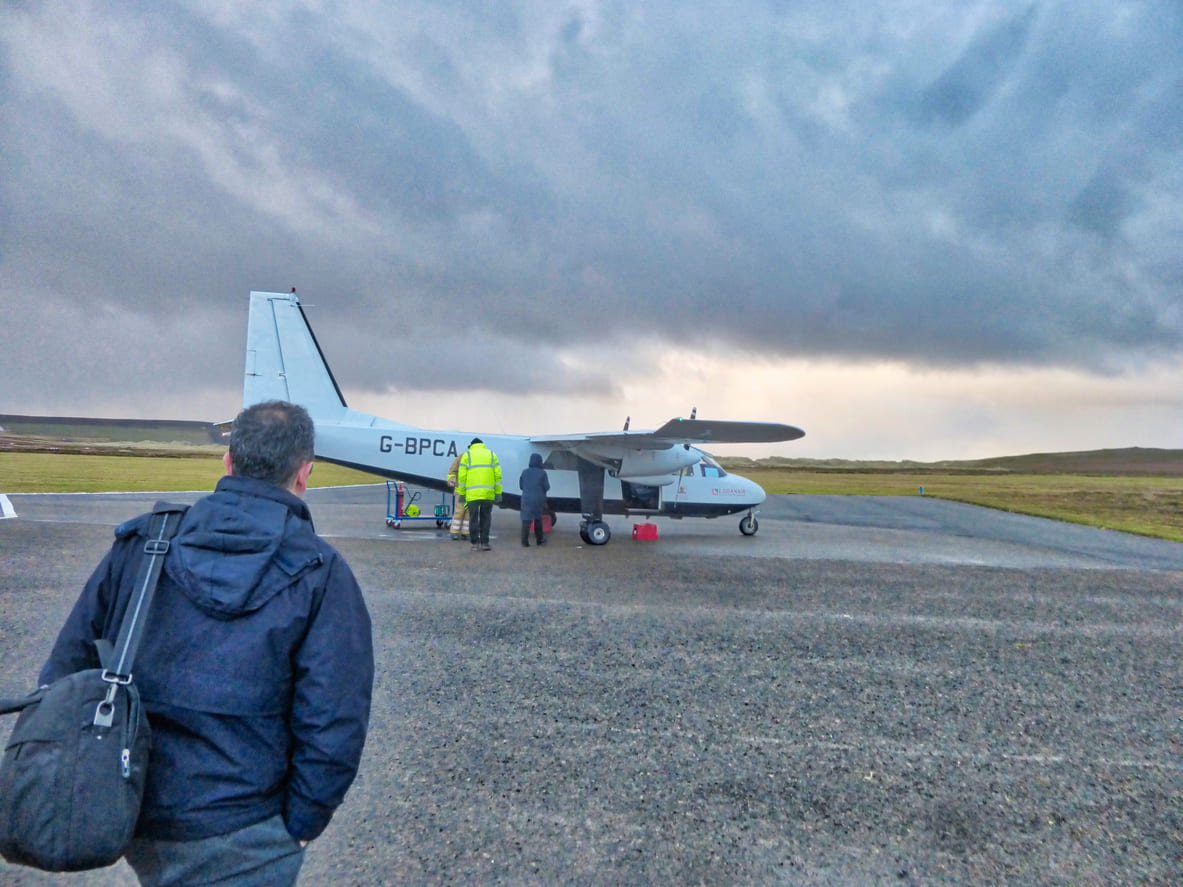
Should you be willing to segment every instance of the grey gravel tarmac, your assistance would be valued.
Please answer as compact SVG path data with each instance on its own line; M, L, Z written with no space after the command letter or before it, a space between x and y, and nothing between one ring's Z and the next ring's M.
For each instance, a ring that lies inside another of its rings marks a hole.
M1050 521L990 530L1003 516L979 508L955 513L987 529L915 526L929 519L858 518L866 504L850 500L851 517L809 518L839 504L812 497L772 497L757 538L743 539L729 522L662 523L656 543L634 542L618 521L613 541L602 550L583 545L567 515L542 549L518 546L516 514L496 513L494 551L478 554L433 529L349 531L348 503L312 505L365 588L374 624L378 673L370 737L359 778L325 835L310 847L300 884L710 884L867 885L992 884L1055 885L1183 884L1183 670L1180 659L1183 574L1170 560L1183 550L1118 534L1098 535L1102 558L1056 536L1067 527ZM73 598L110 540L110 526L139 509L125 502L115 517L0 520L0 696L27 691ZM51 876L0 863L0 884L134 885L123 863L102 872ZM940 563L929 530L963 538L970 554ZM820 547L784 555L774 542L780 536L808 540L813 533ZM1127 540L1131 554L1112 555Z

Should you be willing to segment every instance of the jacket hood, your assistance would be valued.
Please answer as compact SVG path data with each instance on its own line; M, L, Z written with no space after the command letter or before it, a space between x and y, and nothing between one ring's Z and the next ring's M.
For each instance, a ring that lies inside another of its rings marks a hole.
M306 503L287 491L266 482L228 475L220 480L214 493L198 501L187 511L165 562L165 570L197 608L218 619L232 619L258 609L275 595L295 583L305 571L323 561Z
M541 468L543 465L543 460L541 454L537 453L532 453L529 462L529 467L534 467Z

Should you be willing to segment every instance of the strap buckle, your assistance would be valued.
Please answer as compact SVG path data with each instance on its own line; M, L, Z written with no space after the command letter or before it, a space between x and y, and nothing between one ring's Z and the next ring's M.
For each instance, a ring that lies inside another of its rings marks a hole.
M115 701L118 685L130 683L131 677L127 675L126 679L120 680L122 676L112 675L109 671L103 670L102 679L111 683L104 699L97 705L93 721L93 725L100 728L108 728L112 727L115 710Z

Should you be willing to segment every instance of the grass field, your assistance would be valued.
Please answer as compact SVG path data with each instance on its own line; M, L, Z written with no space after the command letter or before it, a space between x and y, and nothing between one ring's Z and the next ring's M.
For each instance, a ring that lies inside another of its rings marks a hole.
M78 492L211 490L225 473L222 460L225 447L208 447L208 455L178 457L56 454L50 453L0 453L0 493L45 492ZM325 463L317 463L310 478L310 487L377 483L383 480L377 476Z
M742 473L761 484L768 493L794 493L856 495L923 495L1173 540L1183 542L1183 476L1103 476L1068 474L994 474L878 472L817 472L777 469L745 468Z
M921 472L878 470L865 472L772 468L744 465L739 471L762 485L771 494L902 495L923 495L1157 537L1183 542L1183 476L1111 476L1057 473ZM223 473L220 447L207 447L199 455L176 458L157 456L74 455L50 453L0 453L0 493L211 490ZM311 486L332 486L381 482L377 476L318 462L311 478Z

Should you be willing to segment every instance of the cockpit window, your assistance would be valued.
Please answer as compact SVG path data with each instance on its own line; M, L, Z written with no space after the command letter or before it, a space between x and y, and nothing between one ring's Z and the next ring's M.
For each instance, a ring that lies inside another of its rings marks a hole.
M708 457L703 459L701 463L703 476L710 478L721 478L726 476L726 471L717 463Z
M710 478L721 478L727 476L727 472L710 456L704 455L696 465L689 466L684 470L687 475L692 476L698 476Z

